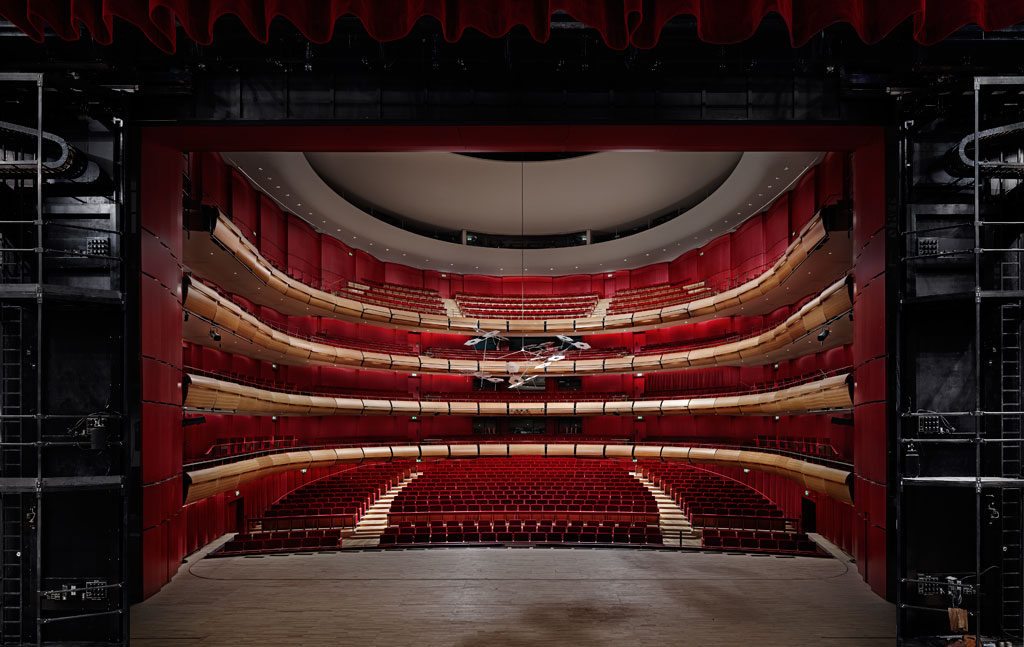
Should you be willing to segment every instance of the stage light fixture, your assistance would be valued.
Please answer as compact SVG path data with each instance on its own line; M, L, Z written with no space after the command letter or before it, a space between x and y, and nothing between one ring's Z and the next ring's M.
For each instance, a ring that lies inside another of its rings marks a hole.
M214 342L220 342L222 338L220 334L214 329L210 328L209 334L211 338Z
M818 342L823 342L827 339L831 332L829 328L825 327L819 333L817 337Z

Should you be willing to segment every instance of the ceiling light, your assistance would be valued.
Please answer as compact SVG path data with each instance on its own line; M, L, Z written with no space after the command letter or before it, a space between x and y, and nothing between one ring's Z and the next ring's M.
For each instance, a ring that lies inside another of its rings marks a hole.
M259 171L263 171L263 168L262 167L258 167L257 171L258 170Z
M279 185L275 185L276 190L277 189L279 189L282 187Z

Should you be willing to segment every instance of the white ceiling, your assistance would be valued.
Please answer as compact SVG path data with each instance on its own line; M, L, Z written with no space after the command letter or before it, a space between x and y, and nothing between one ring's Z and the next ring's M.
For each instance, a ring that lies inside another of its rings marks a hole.
M730 175L742 157L742 152L662 152L611 151L558 160L521 163L478 158L447 152L343 152L305 153L310 165L334 190L363 204L420 222L450 230L505 235L538 235L572 233L588 230L615 231L663 214L672 209L690 207L702 201Z
M285 209L304 219L320 231L333 235L353 247L364 250L382 260L420 268L471 274L504 275L558 275L601 272L640 267L651 263L669 261L735 227L765 208L821 158L821 153L793 152L743 152L731 173L705 198L678 217L647 231L594 245L527 251L466 246L435 240L389 225L357 208L337 193L316 171L302 152L227 152L224 157ZM411 158L421 154L424 165L435 153L407 153ZM633 186L620 185L617 190L627 193L639 191ZM637 151L638 155L661 156L661 151ZM640 204L643 197L624 198ZM517 163L492 162L518 168ZM387 185L387 178L373 180ZM458 195L448 198L457 203Z

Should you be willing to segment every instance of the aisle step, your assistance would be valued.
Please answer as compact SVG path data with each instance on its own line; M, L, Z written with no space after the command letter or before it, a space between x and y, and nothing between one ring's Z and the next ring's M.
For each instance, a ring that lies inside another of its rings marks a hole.
M629 473L650 491L658 506L659 514L659 526L661 531L663 544L669 546L697 548L701 547L700 533L692 527L682 510L667 494L651 481L639 473Z
M353 530L342 535L342 548L374 547L379 545L381 536L387 527L387 521L391 506L396 496L414 479L418 477L420 473L412 473L411 475L393 487L376 501L359 520Z

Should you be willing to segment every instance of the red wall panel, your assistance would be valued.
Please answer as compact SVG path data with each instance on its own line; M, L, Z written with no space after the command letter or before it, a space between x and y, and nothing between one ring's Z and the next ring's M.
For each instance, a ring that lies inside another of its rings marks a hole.
M790 193L790 214L791 232L799 233L803 228L814 216L817 210L817 190L816 186L817 168L813 168L807 171Z
M219 154L206 152L195 155L200 171L200 192L202 204L218 207L222 212L229 213L231 208L230 169L223 161Z
M320 235L304 221L292 215L287 215L286 219L287 225L287 268L293 275L314 286L319 286L321 277L320 269L321 263Z
M259 194L239 171L232 169L230 173L231 203L231 209L230 214L233 222L240 230L246 238L255 243L259 240L258 236L259 220Z
M784 253L790 242L792 228L789 221L789 193L787 192L773 203L764 214L764 230L765 252L766 261L772 262L780 257Z
M264 194L260 194L259 203L260 227L260 239L259 246L261 254L282 268L287 267L287 224L283 212L273 200Z
M385 278L384 263L368 253L361 250L355 250L355 280L360 281L367 281L384 282Z
M846 183L846 171L848 152L829 152L818 166L819 176L817 190L817 202L819 206L829 205L843 200L847 194Z
M423 275L422 271L411 267L395 263L384 263L384 270L385 281L393 284L419 288L424 286Z

